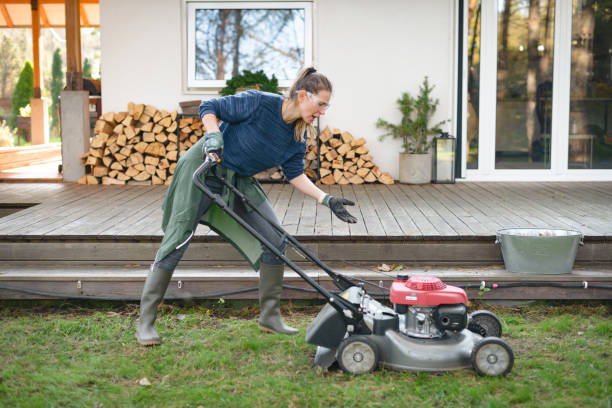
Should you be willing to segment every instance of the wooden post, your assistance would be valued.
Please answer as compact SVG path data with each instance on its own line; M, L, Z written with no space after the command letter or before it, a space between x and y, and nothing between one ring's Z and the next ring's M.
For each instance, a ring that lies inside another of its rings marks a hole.
M60 93L61 107L61 115L60 119L62 138L62 168L63 182L75 182L84 175L84 169L80 164L80 156L89 150L90 144L90 122L88 107L89 92L83 90L83 79L81 62L80 25L80 13L79 0L65 0L66 47L66 60L67 64L66 81L66 89Z
M66 62L67 66L66 79L66 90L82 90L83 86L82 81L83 79L81 61L80 22L80 4L79 0L65 0L66 48Z
M38 0L31 0L31 9L33 53L33 68L34 76L33 80L34 90L34 98L41 98L41 81L40 58L40 17L38 7Z
M31 0L31 17L33 52L33 77L34 95L30 102L31 112L31 141L33 145L38 144L43 144L48 143L49 139L48 124L48 111L46 102L41 97L41 80L40 57L40 17L38 0Z

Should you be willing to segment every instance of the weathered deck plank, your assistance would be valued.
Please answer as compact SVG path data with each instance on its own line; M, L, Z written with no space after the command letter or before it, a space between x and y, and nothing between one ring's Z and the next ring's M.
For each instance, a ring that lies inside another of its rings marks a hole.
M422 236L421 232L408 212L393 193L388 186L384 186L380 191L380 193L389 207L391 213L397 222L402 231L403 235L413 236Z
M360 221L356 224L348 225L335 218L328 209L296 191L289 184L263 184L264 189L279 220L290 233L300 236L347 237L381 237L391 238L401 236L416 238L458 238L491 237L498 229L506 227L557 227L578 229L590 237L605 238L612 236L612 183L603 182L599 183L474 183L464 182L453 185L395 186L371 185L322 187L332 194L353 200L357 205L348 208ZM0 217L0 235L1 239L35 237L42 238L132 236L160 236L161 204L166 191L166 186L86 186L74 184L30 184L0 184L0 202L5 208L40 202L40 204ZM196 236L216 235L205 227L199 227Z
M355 206L346 206L347 210L357 219L357 223L351 224L348 225L351 237L363 236L367 236L367 230L364 223L362 211L359 200L357 200L354 187L351 185L346 185L341 187L343 197L355 203ZM329 213L331 213L330 209L324 208Z
M359 204L364 225L369 236L385 236L384 230L376 214L375 209L372 204L366 190L366 186L362 185L354 185L355 197ZM333 218L337 218L334 215Z

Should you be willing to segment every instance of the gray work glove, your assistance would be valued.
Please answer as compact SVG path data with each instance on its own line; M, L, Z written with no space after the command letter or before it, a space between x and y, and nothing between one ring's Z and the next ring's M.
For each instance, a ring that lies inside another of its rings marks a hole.
M204 161L207 157L211 157L212 160L216 162L221 162L223 155L223 136L222 132L212 132L205 135L205 140L203 146L203 157Z
M354 206L355 203L347 199L336 197L326 194L322 202L322 204L330 208L333 213L340 219L345 222L350 223L356 223L357 219L353 216L345 209L344 205Z

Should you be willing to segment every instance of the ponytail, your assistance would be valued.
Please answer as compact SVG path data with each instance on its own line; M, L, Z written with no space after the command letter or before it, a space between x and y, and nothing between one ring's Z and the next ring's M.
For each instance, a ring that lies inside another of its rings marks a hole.
M290 89L289 97L293 102L297 101L297 95L300 90L304 90L311 93L315 94L323 90L330 92L332 92L332 87L331 83L324 75L320 73L313 67L308 67L301 70ZM304 142L304 134L307 132L308 137L314 137L316 131L313 125L306 122L299 118L295 126L294 139L297 142Z

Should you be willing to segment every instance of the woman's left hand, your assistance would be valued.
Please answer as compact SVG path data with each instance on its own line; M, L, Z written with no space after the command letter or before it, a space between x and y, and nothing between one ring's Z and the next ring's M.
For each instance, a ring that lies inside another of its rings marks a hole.
M340 219L345 222L350 223L356 223L357 219L347 211L344 205L354 206L356 204L352 201L344 198L335 197L328 194L323 200L323 204L329 207L334 214Z

